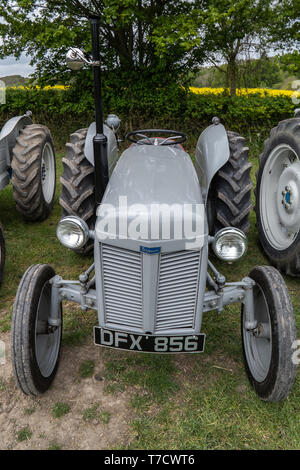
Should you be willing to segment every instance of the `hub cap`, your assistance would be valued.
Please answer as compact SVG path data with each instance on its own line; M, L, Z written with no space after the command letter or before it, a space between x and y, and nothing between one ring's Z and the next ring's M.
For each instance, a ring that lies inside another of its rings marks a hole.
M248 331L243 326L243 335L245 355L246 355L248 366L254 379L258 382L263 382L267 376L270 368L272 352L272 344L271 325L269 311L265 296L261 288L257 284L254 288L254 303L255 319L257 322L257 326L254 330Z
M44 147L43 150L41 164L41 178L43 195L46 203L50 204L52 200L55 187L55 164L54 153L51 145L47 142Z
M35 353L37 362L42 376L46 378L51 375L56 365L60 347L61 330L61 326L52 330L48 323L48 319L50 315L51 295L51 287L49 283L46 283L42 291L39 302L36 320L35 335Z
M259 199L261 220L264 234L271 246L277 250L285 250L293 243L299 232L300 228L300 163L296 153L288 144L281 144L274 148L270 154L264 168L262 176Z

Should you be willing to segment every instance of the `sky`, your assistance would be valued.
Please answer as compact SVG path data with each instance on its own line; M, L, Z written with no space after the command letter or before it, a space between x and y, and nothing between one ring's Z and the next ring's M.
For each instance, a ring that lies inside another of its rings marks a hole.
M20 60L16 60L13 56L8 57L4 59L0 59L0 77L11 75L20 75L24 77L28 77L35 69L29 65L30 59L25 54L21 56Z

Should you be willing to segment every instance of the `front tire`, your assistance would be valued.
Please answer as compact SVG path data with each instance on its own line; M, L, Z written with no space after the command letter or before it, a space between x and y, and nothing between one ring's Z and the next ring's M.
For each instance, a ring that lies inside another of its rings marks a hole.
M47 391L55 377L58 368L61 342L62 326L52 330L49 328L48 319L50 315L51 295L51 286L49 282L55 275L54 270L48 265L32 265L25 273L20 283L17 293L14 305L12 321L11 346L11 354L14 373L18 384L23 393L34 396L39 395ZM61 306L60 308L60 320L61 318Z
M262 400L274 402L284 400L290 392L294 382L296 371L296 365L292 362L293 344L296 339L296 330L294 312L287 287L281 275L275 268L267 266L260 266L254 268L248 276L255 281L254 292L254 314L259 326L254 330L248 331L245 327L245 318L243 305L241 320L243 352L246 372L250 382L257 394Z
M249 232L250 226L249 215L252 209L251 198L251 192L252 186L250 174L251 164L248 160L249 148L246 146L244 138L235 132L227 131L230 150L230 157L228 161L217 173L212 180L209 191L207 201L207 208L209 228L210 235L214 235L219 230L225 227L235 227L241 230L245 233Z
M52 138L48 128L38 124L32 124L24 127L17 138L17 142L13 149L12 168L12 177L13 193L17 208L26 220L31 221L41 221L46 219L49 215L52 209L54 202L56 183L56 167L54 147Z
M269 138L264 142L264 150L259 159L259 169L256 176L257 184L255 192L256 196L256 202L255 209L260 243L265 253L273 265L288 275L295 276L300 276L300 218L298 214L300 203L300 118L293 118L281 122L272 130Z
M0 287L3 281L4 272L5 260L6 251L5 248L5 241L2 226L0 223Z

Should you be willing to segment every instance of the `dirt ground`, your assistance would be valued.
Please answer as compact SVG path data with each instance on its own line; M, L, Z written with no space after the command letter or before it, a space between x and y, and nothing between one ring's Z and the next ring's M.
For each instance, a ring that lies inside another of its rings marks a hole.
M52 446L58 446L64 449L100 449L117 448L124 445L128 442L130 433L128 424L131 418L132 410L128 404L130 397L128 392L118 392L111 395L104 393L106 382L102 375L103 371L101 358L103 350L94 346L92 340L86 346L74 347L62 347L60 367L53 386L46 394L39 398L26 397L16 386L10 359L10 333L0 333L0 340L4 341L6 348L6 362L0 366L0 449L47 449ZM94 360L96 366L93 376L83 379L78 372L80 363L85 360ZM63 402L69 405L71 411L59 418L52 416L53 406L59 402ZM84 421L82 413L84 409L94 406L97 402L99 414L89 422ZM30 438L22 441L17 433L27 427L32 434ZM98 415L102 412L110 416L108 423L104 423Z

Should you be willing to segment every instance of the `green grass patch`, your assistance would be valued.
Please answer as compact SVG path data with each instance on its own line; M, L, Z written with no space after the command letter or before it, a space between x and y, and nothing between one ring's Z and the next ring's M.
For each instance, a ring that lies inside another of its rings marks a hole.
M32 415L36 410L36 408L34 407L30 407L32 408L25 408L24 410L24 414L28 416Z
M94 373L95 367L95 361L91 360L84 360L80 365L79 369L79 373L81 378L85 378L92 377Z
M54 441L50 443L48 449L49 450L60 450L62 449L62 445L58 443L55 441Z
M111 416L109 412L105 410L100 411L99 409L99 405L97 403L92 406L83 410L82 415L84 421L87 422L91 422L101 420L104 424L108 424Z
M70 412L70 407L67 403L61 402L56 402L52 409L52 416L55 418L60 418Z
M98 418L98 409L99 405L97 404L96 404L91 407L87 408L82 412L83 420L87 422L90 422Z
M25 441L31 439L32 435L32 433L29 427L25 427L23 428L17 432L17 436L16 437L19 442Z
M141 355L137 353L123 354L118 354L107 351L107 355L108 359L105 364L106 368L104 375L106 379L115 383L120 383L126 386L138 386L148 391L155 400L163 400L167 399L169 395L174 393L179 388L173 378L174 368L172 359L168 356ZM110 359L113 354L114 359Z
M100 419L104 424L108 424L110 420L111 416L111 414L107 411L101 411L99 414Z

